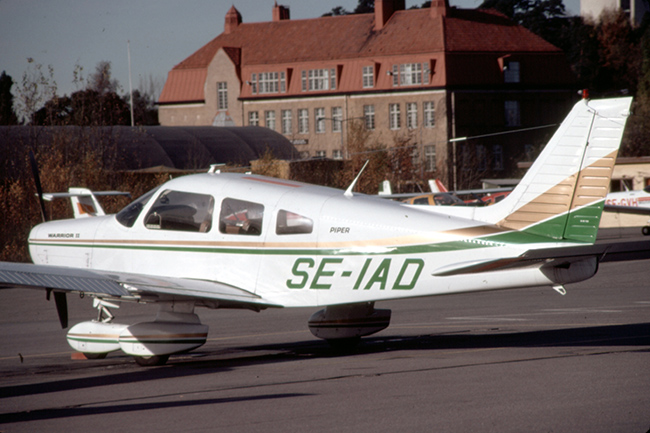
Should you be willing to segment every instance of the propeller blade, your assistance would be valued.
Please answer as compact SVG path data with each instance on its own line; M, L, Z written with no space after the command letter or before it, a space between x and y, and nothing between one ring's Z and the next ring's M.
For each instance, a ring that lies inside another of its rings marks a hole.
M38 196L41 213L42 218L43 222L47 221L45 206L43 198L43 194L37 163L34 155L31 149L29 153L30 160L33 176L35 183Z

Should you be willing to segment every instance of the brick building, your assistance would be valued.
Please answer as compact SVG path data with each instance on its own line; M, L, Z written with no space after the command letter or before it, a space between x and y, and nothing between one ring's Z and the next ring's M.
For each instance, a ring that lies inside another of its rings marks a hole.
M265 126L284 134L305 157L343 158L349 156L347 139L353 124L365 127L371 143L380 143L389 148L399 142L408 142L421 164L423 175L443 177L453 186L474 183L474 177L505 176L523 154L535 146L547 131L539 130L523 134L488 136L493 133L551 124L563 118L574 100L573 78L563 53L557 48L496 12L450 8L446 0L434 0L430 8L406 10L404 0L375 0L375 13L297 20L291 20L288 8L275 4L270 22L245 23L234 5L226 14L223 32L170 71L159 101L159 118L161 125ZM457 141L455 137L486 136L480 139Z

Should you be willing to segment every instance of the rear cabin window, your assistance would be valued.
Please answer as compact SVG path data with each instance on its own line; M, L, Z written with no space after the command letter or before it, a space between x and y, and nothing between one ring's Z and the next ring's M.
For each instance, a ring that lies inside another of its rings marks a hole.
M295 234L307 234L312 232L313 228L313 222L310 218L285 210L279 210L276 225L276 234L280 235Z
M164 190L156 200L150 209L145 219L145 226L149 229L153 229L179 231L200 232L205 233L210 231L212 224L212 219L214 204L214 200L212 196L208 195L168 190Z
M252 235L257 236L261 235L264 210L264 205L256 203L230 198L225 198L222 202L219 220L219 229L221 233L239 235Z

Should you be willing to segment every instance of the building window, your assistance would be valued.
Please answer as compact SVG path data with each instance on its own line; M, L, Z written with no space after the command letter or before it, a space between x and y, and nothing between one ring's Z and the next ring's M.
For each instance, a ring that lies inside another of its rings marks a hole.
M333 150L332 154L332 158L337 160L341 160L342 158L342 151L338 149L337 150Z
M519 101L505 101L505 122L506 126L511 127L516 127L521 126L520 113L520 108Z
M259 74L259 82L258 86L260 95L261 94L279 93L278 78L278 72L264 72Z
M480 144L476 146L477 156L477 167L479 171L485 171L487 168L487 153L485 145Z
M372 66L364 66L362 69L362 84L363 88L370 88L374 87L374 67Z
M292 134L292 111L290 110L282 110L281 112L282 120L281 118L282 124L282 133L286 135L288 135Z
M418 126L418 110L417 103L406 103L407 124L408 129L416 129Z
M424 146L425 168L426 171L431 172L436 171L436 150L435 145L428 145Z
M250 126L259 126L259 115L257 111L250 111L249 114L249 122L248 122Z
M251 82L250 82L252 94L263 94L286 93L286 76L285 72L262 72L258 74L254 73L251 76Z
M227 82L217 82L217 101L218 107L217 105L218 110L228 110L228 103Z
M401 121L400 104L389 104L389 126L391 130L397 130L401 128Z
M336 133L340 133L342 129L342 107L332 107L331 111L332 115L331 114L332 120L332 132Z
M306 92L307 90L307 71L305 70L304 69L301 73L301 78L302 88L301 88L303 92Z
M495 145L494 144L493 149L494 171L500 171L504 169L503 158L503 149L502 145Z
M332 90L336 90L336 72L334 68L330 69L322 69L302 70L302 91L311 91Z
M318 133L325 133L325 109L321 107L320 108L316 108L314 111L315 121L315 132Z
M374 105L364 105L364 112L365 126L367 130L374 130L375 128L375 109Z
M298 123L299 131L297 131L301 134L308 134L309 132L308 113L308 109L298 109L298 119L299 125Z
M509 61L504 64L504 83L520 83L520 62L516 61Z
M402 86L409 86L427 84L429 83L429 65L426 63L407 63L405 64L393 65L392 71L391 73L393 77L393 87Z
M431 128L435 127L435 110L433 101L427 101L423 103L424 107L424 127Z
M266 127L270 129L275 130L276 122L275 111L271 110L267 111L265 111L265 123Z
M326 151L324 150L319 150L315 152L315 157L318 158L326 158Z

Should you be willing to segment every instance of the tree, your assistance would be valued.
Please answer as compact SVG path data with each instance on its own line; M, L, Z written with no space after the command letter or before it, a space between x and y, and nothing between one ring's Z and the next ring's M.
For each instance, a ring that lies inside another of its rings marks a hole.
M11 93L11 89L14 83L12 77L7 75L4 70L0 76L0 125L18 125L18 120L13 107L14 103L13 98L13 94Z
M111 63L108 61L101 61L97 64L95 72L88 77L87 89L96 91L101 95L112 92L115 93L118 91L119 87L117 80L112 78L111 69Z
M56 98L57 86L53 78L54 72L52 65L48 65L48 76L44 74L42 65L34 62L34 58L28 58L28 68L23 75L21 83L17 91L17 113L24 122L32 122L37 109L48 100Z

